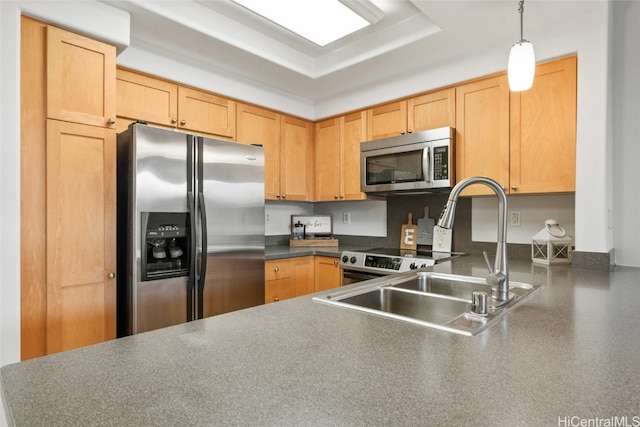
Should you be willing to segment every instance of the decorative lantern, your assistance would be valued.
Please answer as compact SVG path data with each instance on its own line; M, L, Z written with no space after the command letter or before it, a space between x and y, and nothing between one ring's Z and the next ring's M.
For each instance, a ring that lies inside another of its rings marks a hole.
M560 226L556 220L550 219L545 221L545 228L532 237L532 260L534 263L547 265L554 264L567 264L571 262L572 242L571 238L567 236L565 230Z

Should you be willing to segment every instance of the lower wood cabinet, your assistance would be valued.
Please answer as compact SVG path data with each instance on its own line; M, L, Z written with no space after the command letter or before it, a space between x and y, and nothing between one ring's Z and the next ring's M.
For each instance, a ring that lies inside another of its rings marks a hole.
M271 260L265 262L265 303L277 302L286 299L309 294L322 290L334 288L341 285L342 274L337 258L320 256L306 256L285 259Z
M315 286L314 291L317 292L338 287L342 285L342 270L339 264L339 258L333 257L315 256Z

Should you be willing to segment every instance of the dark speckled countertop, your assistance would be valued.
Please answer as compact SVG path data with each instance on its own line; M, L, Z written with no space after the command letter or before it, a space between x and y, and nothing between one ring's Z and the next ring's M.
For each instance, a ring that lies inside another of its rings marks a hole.
M545 285L544 289L492 327L472 338L314 302L310 295L261 306L2 367L0 377L6 411L11 426L80 426L103 425L126 426L193 426L216 425L265 426L388 426L466 425L481 426L529 426L611 425L613 419L640 426L640 269L616 267L612 272L583 271L564 266L542 267L523 261L512 261L511 280ZM483 258L469 255L432 267L435 271L480 275L486 272Z

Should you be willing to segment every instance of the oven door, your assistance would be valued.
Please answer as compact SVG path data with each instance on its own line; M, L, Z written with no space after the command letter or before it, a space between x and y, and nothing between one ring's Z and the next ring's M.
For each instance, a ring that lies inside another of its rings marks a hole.
M385 274L368 272L357 271L353 270L343 269L343 278L342 285L344 286L355 283L377 278L386 276Z

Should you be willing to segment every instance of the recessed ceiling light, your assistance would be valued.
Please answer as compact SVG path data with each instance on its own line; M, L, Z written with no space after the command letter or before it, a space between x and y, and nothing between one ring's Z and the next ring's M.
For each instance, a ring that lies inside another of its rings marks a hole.
M324 46L369 25L368 21L338 0L272 0L268 1L262 0L233 0L233 1L316 44L320 46Z

